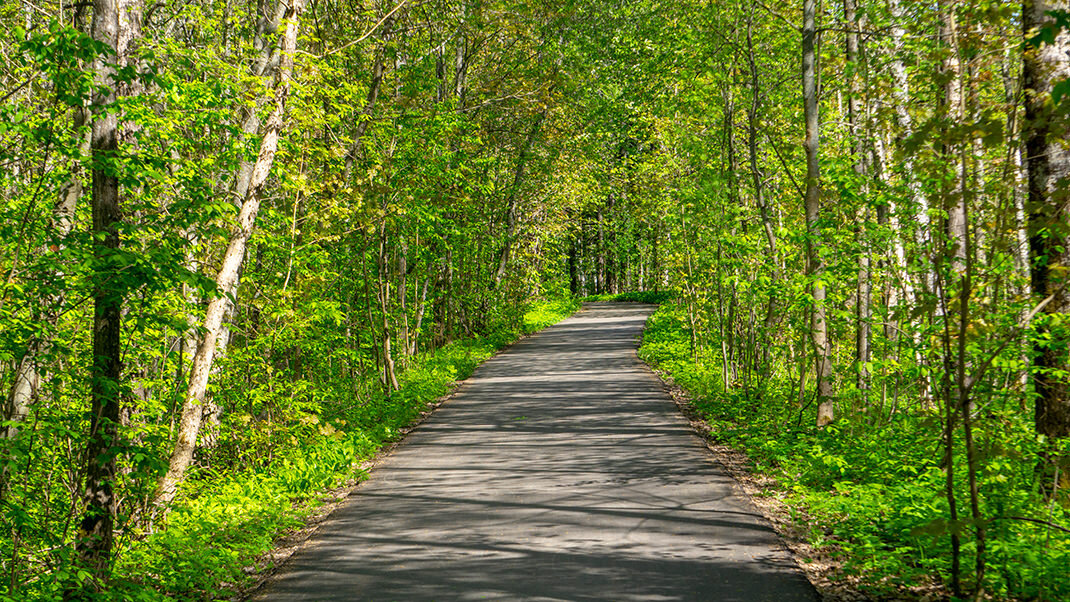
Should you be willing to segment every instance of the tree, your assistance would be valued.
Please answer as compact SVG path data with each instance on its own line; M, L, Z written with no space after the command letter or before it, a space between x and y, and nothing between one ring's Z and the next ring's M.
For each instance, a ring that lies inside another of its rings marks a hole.
M1026 0L1023 4L1023 26L1027 43L1023 58L1023 85L1026 97L1023 133L1028 174L1028 199L1032 289L1037 296L1051 299L1045 308L1038 328L1042 334L1036 346L1034 381L1036 391L1035 422L1037 432L1052 438L1070 437L1070 356L1065 317L1070 311L1070 196L1070 152L1064 143L1070 135L1070 126L1065 103L1053 93L1070 79L1070 32L1055 27L1054 10L1065 19L1070 3L1060 0ZM1064 458L1060 466L1064 486L1070 485L1070 464Z
M202 335L192 364L177 437L167 471L161 479L155 505L163 509L173 500L192 460L203 417L206 392L218 339L228 305L237 293L238 279L249 239L254 229L264 187L275 159L292 77L298 29L304 6L304 0L281 0L275 24L284 28L279 37L277 73L272 91L271 112L260 128L260 143L256 161L247 169L244 165L239 173L239 190L244 189L243 201L219 270L215 279L216 288L221 293L210 301L206 310Z
M92 229L94 244L93 296L94 306L90 387L92 401L86 451L85 488L85 511L79 527L76 549L83 565L92 572L94 580L90 588L99 588L110 569L111 555L114 544L114 524L117 512L116 487L117 468L116 463L122 394L121 314L125 291L121 247L122 215L119 172L121 168L118 115L114 109L122 79L111 61L121 64L128 52L138 17L138 4L126 0L94 0L91 34L103 50L94 63L96 89L92 101L91 157L92 163ZM68 594L78 598L78 588Z
M851 136L855 141L853 149L854 157L853 169L858 178L858 184L864 197L859 213L858 225L860 246L856 303L856 340L857 386L864 396L868 395L870 385L869 364L871 359L872 271L869 237L869 212L867 160L869 153L864 142L865 122L861 76L862 64L859 34L857 30L861 28L862 21L857 14L855 0L844 0L844 15L847 28L845 57L849 70L848 103L848 119Z
M811 338L815 355L818 412L817 421L818 426L825 426L834 420L834 406L833 375L826 304L825 260L823 256L821 213L821 188L819 154L819 120L816 60L816 28L815 24L816 0L803 0L802 53L802 79L805 133L804 147L806 158L806 173L804 202L807 231L807 276L811 283L813 302L811 310Z

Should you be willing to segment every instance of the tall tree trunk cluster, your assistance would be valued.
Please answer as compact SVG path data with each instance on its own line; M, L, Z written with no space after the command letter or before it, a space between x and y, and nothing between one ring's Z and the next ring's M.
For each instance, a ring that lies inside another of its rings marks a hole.
M1054 439L1070 437L1070 382L1065 376L1070 369L1069 338L1064 316L1070 311L1070 197L1067 193L1070 174L1070 151L1064 143L1070 133L1070 110L1053 95L1055 87L1070 80L1070 32L1058 30L1050 40L1035 47L1028 43L1025 47L1022 77L1025 100L1023 131L1027 179L1029 222L1029 249L1033 262L1031 268L1031 285L1035 296L1050 301L1044 306L1040 327L1041 336L1035 346L1034 380L1036 389L1035 421L1038 432ZM1022 26L1027 41L1055 23L1050 12L1070 10L1070 2L1033 0L1022 3ZM1064 488L1070 487L1070 458L1056 458Z
M215 282L216 289L223 293L209 302L202 325L202 334L189 371L189 382L181 412L177 437L167 471L160 481L156 504L164 507L172 501L193 457L205 410L207 387L226 311L237 294L240 270L245 259L248 242L253 232L264 188L275 160L293 73L293 64L301 16L304 10L304 0L279 0L280 5L271 29L277 31L281 28L278 50L270 53L266 47L262 56L277 53L278 66L273 69L261 71L260 76L273 81L271 87L270 113L258 131L260 142L255 162L250 167L243 161L239 171L237 189L242 198L236 226L230 235Z
M181 501L190 475L261 467L319 440L338 425L378 429L409 413L408 371L448 341L513 332L529 295L555 289L556 260L539 257L565 240L563 191L551 189L559 135L560 15L536 7L512 13L506 30L489 29L487 7L467 2L452 7L402 3L310 5L302 0L147 6L131 0L102 0L91 6L62 4L19 12L20 39L12 41L29 59L3 78L5 108L35 117L1 134L12 148L40 149L4 169L5 223L21 224L24 241L4 240L4 404L0 500L33 510L41 529L2 529L5 580L15 598L43 553L52 567L76 565L62 595L79 600L108 588L109 574L135 531L167 528L163 515Z
M728 422L760 414L791 438L813 441L813 467L840 467L835 482L865 471L849 437L894 438L866 449L910 455L930 524L911 524L938 546L950 593L980 599L993 590L1044 598L1009 577L1009 555L1030 536L1058 558L1061 501L1070 487L1070 464L1061 450L1070 436L1068 222L1070 33L1064 30L1067 1L1037 0L999 7L978 1L803 0L797 4L592 2L581 11L558 3L313 3L302 0L241 0L146 4L133 0L96 0L92 5L44 0L0 13L0 47L14 59L0 74L0 383L4 391L0 446L0 510L0 559L0 594L16 599L40 592L39 574L74 575L55 590L73 600L105 592L118 558L169 527L164 515L233 475L272 473L312 449L342 441L388 441L421 410L413 400L431 390L428 378L459 379L487 343L517 335L530 301L643 291L669 291L655 326L678 320L678 338L651 342L670 350Z
M749 412L780 415L786 427L809 421L835 437L925 421L936 426L919 435L936 451L949 591L981 600L1000 576L992 574L1009 536L1001 521L1032 520L999 516L994 509L1003 495L990 481L993 447L1041 436L1040 471L1023 470L1033 494L1057 501L1070 483L1070 467L1057 451L1068 438L1066 287L1066 106L1062 91L1068 84L1066 3L1029 3L995 14L976 2L948 0L928 6L888 0L823 3L805 0L789 10L733 5L705 17L719 26L690 64L698 75L689 84L709 107L700 127L679 119L695 108L673 94L676 76L653 76L617 106L620 121L642 121L631 104L643 94L659 95L664 123L635 135L640 147L656 149L626 186L611 166L599 170L599 196L616 202L628 190L650 190L667 180L676 198L658 246L671 289L676 291L683 346L695 368L685 378L715 370L718 384L702 394L726 406L732 419ZM575 292L603 292L611 256L600 251L628 230L626 222L606 219L613 202L595 202L568 255L569 284ZM657 213L656 195L639 193L628 201ZM648 18L666 28L691 8ZM609 166L616 147L607 142L600 152Z

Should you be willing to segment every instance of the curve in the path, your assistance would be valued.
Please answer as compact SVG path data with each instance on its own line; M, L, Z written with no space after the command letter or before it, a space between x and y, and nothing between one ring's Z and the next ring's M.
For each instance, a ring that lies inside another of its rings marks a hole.
M588 304L582 312L521 342L481 366L454 398L407 438L321 527L308 546L296 554L256 600L271 602L296 600L401 602L471 600L597 601L762 601L818 600L815 593L774 534L690 430L654 376L634 355L645 320L655 306L634 304Z

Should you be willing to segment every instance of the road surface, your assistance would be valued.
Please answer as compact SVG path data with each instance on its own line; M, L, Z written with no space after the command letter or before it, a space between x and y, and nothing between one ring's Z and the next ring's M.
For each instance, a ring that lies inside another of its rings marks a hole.
M815 601L819 598L772 531L689 427L655 377L634 355L651 304L589 304L574 316L519 343L482 365L457 393L377 467L371 475L253 599L262 602L302 600L400 602L491 600L566 601Z

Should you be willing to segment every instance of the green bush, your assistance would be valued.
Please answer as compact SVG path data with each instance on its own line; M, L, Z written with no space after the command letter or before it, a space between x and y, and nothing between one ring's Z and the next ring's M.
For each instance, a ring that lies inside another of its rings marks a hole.
M584 302L634 302L656 304L664 303L673 299L676 294L671 291L636 291L616 294L604 294L587 296L579 299Z
M798 525L810 534L810 542L842 558L845 574L862 577L862 588L874 595L901 596L904 588L934 580L947 580L950 570L949 529L971 529L970 525L952 525L945 493L946 478L939 423L930 413L902 411L889 420L878 422L861 418L843 419L821 430L811 426L813 417L795 406L791 383L768 383L763 394L724 388L719 357L705 349L691 350L691 337L681 308L665 303L649 318L639 354L647 362L669 374L691 394L692 405L711 426L711 438L746 451L755 470L775 478ZM999 599L1070 599L1070 575L1064 570L1070 560L1070 537L1046 524L1009 517L1040 517L1057 525L1070 523L1070 511L1040 496L1033 467L1041 446L1020 412L989 409L985 420L977 422L975 436L983 457L980 485L983 515L989 518L986 592ZM957 452L954 464L960 517L968 516L965 455ZM972 566L975 549L971 538L964 537L963 566Z
M522 318L523 334L530 334L555 323L573 313L579 308L579 303L575 300L568 297L556 300L542 301L534 303Z
M192 472L179 499L164 520L153 525L151 532L126 532L109 589L98 596L100 602L149 600L200 601L229 599L254 577L256 560L272 548L274 540L288 530L301 526L303 519L320 506L322 493L351 479L364 478L358 464L374 455L384 444L394 440L457 381L466 378L481 363L521 333L505 329L483 336L454 341L428 353L420 354L399 374L400 389L389 396L366 382L363 397L354 403L321 403L334 395L327 384L302 380L285 387L288 399L308 398L307 404L286 404L293 414L269 419L251 412L226 417L225 429L269 434L256 440L261 448L245 457L233 450L212 457L223 461L218 471L209 463ZM523 333L531 333L569 316L579 305L572 299L533 302L522 319ZM18 600L58 600L66 584L90 576L54 571L20 587ZM262 389L253 400L257 407L274 407L269 395L280 395L278 389Z

